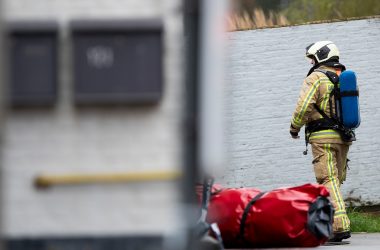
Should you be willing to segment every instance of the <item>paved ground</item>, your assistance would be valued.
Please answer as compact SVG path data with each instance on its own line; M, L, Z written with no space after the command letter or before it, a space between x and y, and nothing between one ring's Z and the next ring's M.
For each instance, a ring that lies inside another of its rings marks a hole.
M282 248L279 250L284 250L288 249L297 250L297 249L302 250L312 249L325 250L333 250L331 249L338 250L379 250L380 248L380 233L370 233L372 234L364 233L354 233L356 234L352 234L352 236L349 240L350 244L345 245L327 246L321 246L317 248ZM242 249L234 249L237 250L244 250ZM269 250L271 249L267 249L265 250Z
M376 250L380 249L380 233L366 234L368 233L361 233L357 234L352 234L352 236L349 240L350 244L346 245L332 246L322 246L318 248L320 249L327 250L331 248L342 250L350 249L351 250L368 250L366 249L372 250L376 249Z

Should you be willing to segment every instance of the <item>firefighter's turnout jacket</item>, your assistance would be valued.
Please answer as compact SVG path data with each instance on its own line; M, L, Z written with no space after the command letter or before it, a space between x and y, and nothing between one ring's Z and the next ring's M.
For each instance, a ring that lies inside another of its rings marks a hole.
M340 186L346 178L347 155L350 142L344 142L338 132L332 129L326 129L310 133L309 141L312 146L314 170L317 182L324 185L329 189L331 198L335 211L333 228L334 232L348 231L350 227L350 223L346 214L344 202L340 190ZM316 104L323 112L332 118L331 110L334 112L335 108L334 101L329 101L331 91L334 89L334 85L324 73L315 71L304 80L296 107L292 117L290 131L298 133L302 127L313 121L323 118L314 105ZM318 69L335 72L339 75L341 73L339 69L326 66L322 66ZM333 106L330 110L330 102Z
M318 71L314 71L304 80L295 111L292 118L291 125L291 131L298 133L302 126L306 125L312 121L314 121L323 118L323 117L314 106L315 104L330 117L332 117L329 100L331 91L334 89L334 85L324 73ZM351 144L342 141L340 134L336 131L331 129L315 132L310 135L310 142L334 143L345 144ZM318 69L335 72L339 75L341 71L330 67L322 66ZM332 102L332 110L335 110L334 102Z

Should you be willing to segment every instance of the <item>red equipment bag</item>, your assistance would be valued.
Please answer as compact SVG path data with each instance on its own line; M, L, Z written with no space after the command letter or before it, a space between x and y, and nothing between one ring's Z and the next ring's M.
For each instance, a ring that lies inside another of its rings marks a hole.
M228 248L257 247L314 247L325 243L332 232L332 227L334 210L332 205L328 198L329 192L324 186L315 184L306 184L301 186L279 189L268 192L261 192L260 190L252 188L223 188L219 185L213 185L207 217L207 223L217 223L220 229L224 245ZM199 186L197 192L198 198L202 198Z

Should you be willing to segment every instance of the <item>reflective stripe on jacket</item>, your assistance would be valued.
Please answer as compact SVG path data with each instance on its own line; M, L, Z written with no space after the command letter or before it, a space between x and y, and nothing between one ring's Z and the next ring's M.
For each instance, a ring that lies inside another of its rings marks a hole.
M334 89L334 85L324 73L316 71L312 73L304 80L297 103L295 110L292 117L291 123L294 128L299 130L303 126L313 121L324 117L315 109L314 104L315 104L331 118L330 109L330 104L329 100L331 91ZM323 130L312 133L310 137L310 142L333 143L344 143L337 131L329 129L330 130ZM337 71L333 68L325 66L321 66L320 69L336 72ZM332 102L332 109L334 113L335 105L333 99Z

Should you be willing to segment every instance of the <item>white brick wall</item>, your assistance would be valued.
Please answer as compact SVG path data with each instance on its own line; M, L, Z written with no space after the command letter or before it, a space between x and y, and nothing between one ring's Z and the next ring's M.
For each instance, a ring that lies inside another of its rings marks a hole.
M182 86L181 59L182 19L179 0L106 0L5 0L6 20L17 20L54 19L59 20L62 32L70 19L79 18L162 18L164 23L164 97L160 104L152 107L116 108L96 108L76 109L72 101L68 37L64 31L61 40L61 50L59 100L57 105L51 110L13 110L8 113L4 129L4 141L2 153L2 179L3 207L2 211L3 233L9 237L92 235L156 233L162 233L174 223L178 222L175 218L176 205L178 201L178 186L173 183L142 183L138 184L59 187L44 191L38 191L32 187L34 177L41 173L80 173L157 170L181 170L181 134Z
M380 69L379 59L380 55L380 18L373 19L269 29L237 32L230 33L229 80L227 108L228 129L229 166L223 181L232 186L253 186L266 190L283 186L294 185L315 181L311 161L311 150L306 157L301 154L305 147L302 130L300 141L291 140L288 132L292 113L296 103L302 82L310 67L304 56L306 46L318 40L332 40L337 44L341 52L341 62L357 73L359 83L362 125L357 130L358 141L350 148L349 157L351 161L347 181L343 186L344 195L359 198L362 203L380 203L380 137L379 133L380 111L380 87L379 83Z

